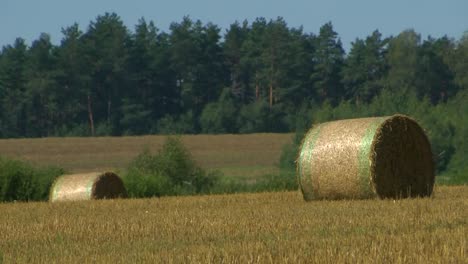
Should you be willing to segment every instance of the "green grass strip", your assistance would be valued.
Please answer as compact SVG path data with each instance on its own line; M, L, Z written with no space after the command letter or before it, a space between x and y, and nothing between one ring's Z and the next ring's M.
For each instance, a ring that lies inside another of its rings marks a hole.
M359 163L358 171L358 175L360 179L362 188L364 195L369 197L373 194L372 192L370 176L370 163L369 156L371 148L372 143L378 127L385 121L385 118L377 118L370 123L360 144L358 159L358 165Z
M311 169L310 162L312 157L312 153L316 142L319 136L321 128L321 125L318 126L309 133L308 133L304 142L301 149L298 166L299 174L299 182L304 196L307 200L313 198L313 189L311 178ZM307 192L304 187L312 189L312 193ZM305 166L303 169L303 164Z

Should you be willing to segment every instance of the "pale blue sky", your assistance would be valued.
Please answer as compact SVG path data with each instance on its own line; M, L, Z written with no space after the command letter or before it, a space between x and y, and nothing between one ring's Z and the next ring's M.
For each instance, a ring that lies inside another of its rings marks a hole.
M305 32L318 33L320 26L329 21L332 22L342 41L345 48L349 49L351 41L368 36L373 30L378 29L384 36L395 35L411 27L425 38L429 35L436 37L447 35L458 40L468 28L468 0L355 0L268 0L173 0L169 1L133 0L73 0L0 0L0 47L14 42L16 37L23 37L29 45L42 32L51 34L52 41L57 44L62 39L61 28L77 23L84 32L88 26L89 22L105 12L116 12L131 31L142 16L148 21L153 20L158 28L167 32L170 23L180 21L184 15L188 15L193 19L200 19L203 23L211 22L221 27L223 30L236 20L241 21L246 19L250 22L259 17L270 19L282 16L291 28L303 26Z

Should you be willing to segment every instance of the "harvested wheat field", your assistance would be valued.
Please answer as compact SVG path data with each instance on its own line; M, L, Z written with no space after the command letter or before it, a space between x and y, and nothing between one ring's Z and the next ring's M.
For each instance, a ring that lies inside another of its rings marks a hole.
M0 251L5 263L331 263L466 263L468 256L468 186L442 187L436 186L432 197L398 200L350 200L305 202L300 192L202 196L194 197L172 197L157 199L84 201L80 202L0 204Z

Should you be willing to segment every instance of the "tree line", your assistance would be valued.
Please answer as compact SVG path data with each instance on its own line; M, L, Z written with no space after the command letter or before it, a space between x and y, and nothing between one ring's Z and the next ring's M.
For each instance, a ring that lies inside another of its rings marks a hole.
M269 20L258 18L252 22L235 22L223 31L216 25L185 17L179 22L172 23L167 33L159 30L152 21L147 22L143 17L131 31L116 13L105 13L89 23L85 32L76 24L62 29L63 37L58 45L52 44L49 34L43 33L29 45L19 37L13 44L4 46L0 53L0 138L26 137L163 134L184 133L227 133L288 132L303 130L312 123L341 118L402 113L413 115L428 129L442 171L455 156L462 164L468 153L468 147L463 139L468 137L467 121L468 83L468 33L456 40L446 37L423 39L415 30L406 30L395 36L384 37L377 29L365 38L353 41L349 52L345 53L340 39L331 22L322 25L317 34L304 32L303 28L292 28L281 18Z

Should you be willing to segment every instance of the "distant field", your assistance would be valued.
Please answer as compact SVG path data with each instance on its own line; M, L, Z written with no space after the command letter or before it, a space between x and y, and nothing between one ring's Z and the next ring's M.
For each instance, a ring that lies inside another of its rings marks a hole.
M304 202L299 192L178 197L132 200L96 201L61 203L20 203L0 204L0 254L4 259L4 263L325 263L468 263L468 186L460 187L437 187L433 198L402 200L356 200Z
M130 160L140 153L143 149L148 148L152 151L157 151L163 144L165 136L140 136L136 137L107 137L85 138L52 138L30 139L0 139L0 155L28 160L41 165L58 165L71 172L99 171L109 169L120 169L126 167ZM200 166L209 169L218 169L222 171L228 176L253 177L257 175L277 172L276 168L283 146L291 140L293 134L249 134L247 135L190 135L182 136L182 140L191 152Z

